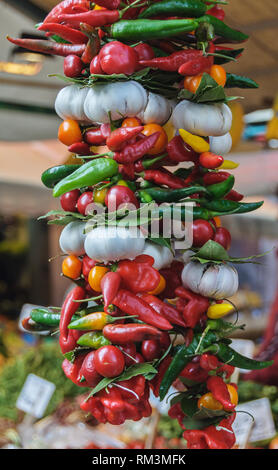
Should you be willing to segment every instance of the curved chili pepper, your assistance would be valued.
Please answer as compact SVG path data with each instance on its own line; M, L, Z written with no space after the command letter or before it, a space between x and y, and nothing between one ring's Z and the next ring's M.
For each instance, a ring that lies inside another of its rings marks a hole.
M120 287L120 286L122 279L119 273L111 271L108 271L103 277L101 281L101 288L103 296L104 302L104 311L109 314L109 306L111 306L116 295Z
M79 303L73 301L83 299L85 296L85 290L77 285L70 291L65 300L62 306L61 312L60 325L59 324L60 336L59 341L62 353L64 354L74 349L76 345L76 335L72 332L68 330L68 326L73 316L79 308Z
M120 289L118 293L114 299L113 304L117 306L119 309L128 314L131 315L135 313L138 317L138 319L148 324L156 327L162 330L168 330L173 328L171 324L164 317L160 315L146 302L142 299L134 294L124 289Z
M145 301L158 313L163 316L170 322L174 324L179 325L183 327L186 327L185 321L177 310L177 309L172 306L169 304L162 301L162 300L155 296L151 294L144 294L141 298Z
M101 332L97 331L92 331L94 332L89 332L85 333L77 340L77 344L81 346L87 347L95 349L98 349L103 346L110 345L111 343L109 340L105 338Z
M159 202L177 202L187 197L188 196L205 192L209 191L204 187L195 185L197 186L191 186L178 189L170 189L166 188L156 187L147 188L138 192L139 196L144 195L144 198L148 194L152 200Z
M150 386L153 392L154 396L158 397L159 395L159 391L162 379L169 366L171 362L172 358L170 355L167 355L160 364L158 370L157 374L155 376L150 382Z
M106 145L110 150L115 151L121 150L126 143L127 142L134 137L135 137L144 130L144 126L137 126L135 127L122 127L115 130L111 132L106 141Z
M85 379L87 386L94 387L96 386L98 382L102 379L102 376L96 371L94 363L94 359L95 351L92 351L87 354L86 355L82 363L80 370L80 375Z
M110 134L111 133L110 124L102 124L100 127L92 129L92 128L86 130L83 136L84 140L89 144L94 145L105 145L106 141Z
M59 21L62 21L74 27L80 28L80 23L85 23L94 27L99 27L114 23L119 20L120 15L117 10L89 10L88 12L72 14L62 14L58 16Z
M49 23L44 23L39 26L38 30L50 32L52 34L57 34L62 38L74 44L80 44L85 43L85 45L88 41L88 37L80 31L58 23L51 23L47 22Z
M52 8L50 12L46 17L43 23L54 22L58 22L58 16L63 13L74 13L80 11L84 11L89 10L90 6L90 0L64 0Z
M197 75L203 72L208 71L213 64L213 56L207 56L209 57L202 56L201 57L195 58L186 62L179 67L178 72L179 73L186 76L188 75L192 76Z
M231 175L223 181L218 183L207 186L207 189L212 197L216 199L225 197L229 194L234 184L235 180L234 176L232 175Z
M244 195L232 189L225 197L225 199L238 202L242 200L244 196Z
M159 338L161 333L158 329L150 325L132 323L130 324L115 324L113 325L109 324L104 327L103 332L104 337L106 338L114 344L125 344L135 342L140 342L147 339L155 337Z
M79 386L83 387L87 387L89 385L83 380L82 382L82 375L80 372L83 362L86 356L86 354L81 354L75 359L74 363L71 362L66 359L64 360L62 364L62 368L67 378L68 378L74 383Z
M185 62L190 61L198 57L202 57L202 52L194 49L183 50L174 52L166 57L157 57L152 59L146 60L139 60L139 64L145 67L155 68L160 70L176 72Z
M134 144L126 145L124 149L113 154L113 159L119 163L123 163L124 164L128 163L132 163L141 158L148 153L155 144L160 136L160 132L156 132L152 134L144 137ZM109 157L111 155L108 153Z
M218 376L210 376L207 380L206 384L207 388L212 394L214 398L222 404L225 411L234 411L236 405L231 402L229 391L226 384L222 378Z
M121 1L122 0L97 0L96 4L103 7L108 9L109 10L117 10L119 8Z
M17 39L7 36L7 39L12 43L20 47L36 52L41 52L46 54L62 56L66 57L71 54L78 55L76 56L81 56L86 48L86 44L65 44L57 43L53 41L37 39L31 39L27 38L21 39Z
M180 286L175 290L175 294L185 300L188 301L186 305L183 310L183 316L185 320L187 328L188 327L194 328L200 320L202 315L206 312L209 306L209 300L205 297L194 293L189 290L185 289L184 287Z
M68 150L70 153L74 153L78 155L89 155L93 154L90 150L90 148L88 144L84 142L79 142L72 144L69 148L68 146Z
M196 162L198 159L198 154L190 147L186 147L181 137L178 135L173 138L168 144L166 148L166 150L168 154L170 159L174 162L178 163L184 161L189 161Z
M122 317L115 317L111 316L104 312L98 311L99 312L94 312L89 314L74 321L69 324L68 327L71 330L102 330L104 326L108 323L111 323L116 321L120 319Z
M203 184L207 185L211 185L216 184L222 182L228 178L231 174L231 173L225 171L219 170L221 171L211 171L204 174L206 175L203 175Z
M185 184L183 180L164 169L162 170L152 170L150 169L145 171L139 174L146 180L151 181L159 185L165 185L172 189L179 189L185 187Z
M151 291L156 289L159 284L160 280L160 274L156 269L149 265L145 263L141 263L128 260L123 260L118 263L117 269L116 273L119 274L123 281L124 287L136 294L139 293Z

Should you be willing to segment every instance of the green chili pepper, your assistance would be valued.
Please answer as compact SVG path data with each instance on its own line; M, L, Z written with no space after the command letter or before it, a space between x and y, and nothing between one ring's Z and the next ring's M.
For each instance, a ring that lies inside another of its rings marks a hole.
M100 182L117 174L118 170L118 166L117 162L112 159L108 158L99 158L95 160L92 160L78 168L78 169L55 185L53 192L53 197L58 197L65 193L74 189L78 189L89 186L92 186Z
M77 164L73 164L71 165L65 165L55 166L44 171L41 176L41 180L44 185L49 188L53 188L56 184L64 178L71 174L81 166L81 165Z
M196 29L198 25L197 21L186 19L162 20L138 19L132 20L121 20L115 23L111 26L110 33L111 37L115 39L124 41L125 40L135 41L139 40L143 41L148 40L168 38L174 36L182 35L185 33Z
M55 327L59 326L60 320L60 313L56 312L56 313L46 308L36 308L38 309L33 309L30 314L31 319L37 323L51 327ZM93 307L92 307L78 311L78 315L73 315L71 321L74 321L79 319L83 316L100 310L101 307L98 305Z
M109 345L112 343L107 339L105 338L101 332L96 331L94 332L90 332L86 333L80 337L77 341L77 345L89 347L94 349L98 349L103 346Z
M190 361L194 355L198 354L202 354L202 351L210 346L215 342L219 341L219 336L212 332L208 331L204 337L200 334L195 335L190 345L189 346L183 345L179 348L162 379L160 387L160 399L162 400L166 395L170 387L180 374L184 368Z
M213 345L209 348L212 353L216 354L219 359L223 362L230 365L243 369L254 370L262 369L271 366L273 363L273 361L257 361L253 359L248 358L240 354L227 345L222 343L217 344Z
M207 189L212 197L216 199L222 198L230 192L234 185L235 179L233 175L230 175L227 179L221 182L217 183L207 186Z
M214 28L214 30L215 34L231 41L236 42L242 42L247 40L249 36L237 30L231 28L222 21L219 19L211 15L205 15L195 20L199 23L204 22L210 23Z
M201 205L211 211L218 212L220 214L214 214L217 215L240 214L250 212L255 210L259 208L263 203L263 201L256 202L252 203L243 203L222 199L224 200L213 200L209 201L205 199L199 199Z
M235 87L240 88L257 88L260 86L255 81L248 77L238 75L230 73L227 73L227 77L225 85L226 88L231 88Z
M152 198L150 199L159 202L176 202L182 199L187 196L197 193L204 192L209 192L205 187L195 185L197 186L186 187L179 189L169 189L156 186L155 187L147 188L142 191L138 191L138 193L142 202L142 198L146 200L146 195L148 195Z
M163 217L167 215L171 217L176 214L179 218L183 221L191 217L193 211L193 218L196 219L202 218L200 219L208 220L220 213L213 211L211 211L203 207L198 206L194 207L178 206L170 205L168 206L162 206L155 209L152 212L153 217L157 216L159 217Z
M181 177L179 178L185 179L191 174L194 168L194 166L193 166L189 168L179 168L176 170L175 170L173 174L176 176Z
M196 0L164 0L157 3L152 4L141 13L140 12L139 18L149 18L155 16L167 15L167 16L190 17L199 17L205 14L207 7L203 2Z

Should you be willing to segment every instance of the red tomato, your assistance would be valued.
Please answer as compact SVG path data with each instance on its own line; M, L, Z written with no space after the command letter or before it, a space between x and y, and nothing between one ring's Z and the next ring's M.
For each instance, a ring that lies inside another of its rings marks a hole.
M125 203L134 205L137 209L139 207L139 203L135 195L132 190L128 187L119 185L114 185L116 186L111 187L108 191L105 198L105 202L106 206L110 208L112 211L117 209L120 205Z
M155 54L152 48L152 47L145 43L140 43L133 48L136 52L138 56L138 60L149 60L155 57ZM139 70L145 67L138 64L136 70Z
M93 74L103 74L103 71L100 64L99 54L92 59L92 60L90 64L90 73Z
M93 193L92 191L88 191L83 193L82 193L78 199L77 204L77 208L79 213L85 215L86 215L86 212L87 206L93 202Z
M128 117L123 120L121 127L136 127L141 125L141 121L136 117Z
M139 353L137 352L135 356L134 355L135 363L144 363L145 361L144 357Z
M72 78L74 78L80 76L84 67L84 65L80 57L72 54L67 56L64 60L64 72L65 76Z
M231 237L230 233L226 228L222 227L217 227L213 239L213 240L221 245L227 250L230 248L231 244Z
M115 377L121 374L124 369L125 365L125 361L124 356L120 349L114 346L110 345L108 346L104 346L95 351L94 360L94 365L97 372L101 375L105 377Z
M100 66L104 73L109 74L118 74L122 73L127 75L131 75L136 70L138 63L138 58L137 54L132 47L126 45L118 41L113 41L103 46L99 53Z
M80 195L80 191L77 189L76 189L63 194L60 198L60 203L63 210L73 212L77 212L77 208L76 207L77 201Z
M151 361L159 357L161 351L161 347L159 341L152 339L148 340L144 340L142 343L141 348L141 352L146 361Z
M200 247L204 245L208 240L212 239L214 235L214 231L211 225L208 221L201 219L196 219L193 223L193 246L198 247Z

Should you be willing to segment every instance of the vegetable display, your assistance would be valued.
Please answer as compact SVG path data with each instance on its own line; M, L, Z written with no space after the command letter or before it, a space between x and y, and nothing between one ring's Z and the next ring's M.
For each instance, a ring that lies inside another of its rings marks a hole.
M225 215L247 213L260 207L263 202L242 203L243 196L234 189L235 179L231 171L239 165L225 158L231 147L232 114L228 104L233 97L226 94L227 87L257 88L257 84L249 78L227 73L223 65L236 60L242 54L247 35L228 26L222 6L199 0L164 0L152 3L145 0L98 0L94 3L84 0L64 0L52 10L38 29L46 33L46 40L7 38L14 44L31 50L64 57L64 75L57 75L67 83L58 94L55 105L56 112L63 121L59 127L58 138L76 158L78 163L45 169L41 181L60 200L61 210L51 211L41 218L50 218L49 223L61 225L62 274L74 283L61 308L35 309L23 323L24 328L33 332L52 332L59 326L61 350L64 356L63 372L75 385L92 389L80 406L102 423L121 424L128 419L136 421L151 414L149 391L162 401L173 385L177 391L171 399L169 416L178 420L189 449L228 449L234 446L235 438L232 426L236 414L237 386L230 381L235 367L256 370L268 367L272 362L248 359L235 352L230 345L229 334L241 326L222 319L237 308L228 300L238 289L238 275L233 263L247 261L230 257L231 235L221 222ZM178 254L176 244L182 237L175 229L189 227L190 241Z

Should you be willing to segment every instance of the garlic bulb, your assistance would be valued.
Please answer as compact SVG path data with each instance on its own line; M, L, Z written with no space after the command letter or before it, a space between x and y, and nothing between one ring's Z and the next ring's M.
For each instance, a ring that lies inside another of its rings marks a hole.
M159 270L170 265L173 260L174 257L172 252L168 247L159 245L155 243L148 241L146 241L144 250L142 254L145 254L150 256L154 258L154 262L153 267L158 270Z
M216 154L220 155L224 155L230 152L232 145L232 138L229 132L221 136L211 136L209 139L210 147L210 151Z
M170 100L168 100L162 96L149 92L148 93L148 99L146 107L136 116L145 124L151 123L164 124L170 117L172 112L173 106Z
M182 128L194 134L201 136L221 136L229 132L232 122L232 114L230 108L225 104L200 104L188 101L189 100L183 100L174 108L172 116L172 122L175 128L178 129Z
M107 263L110 261L117 261L123 259L133 259L144 251L145 239L138 229L134 228L114 227L113 226L109 227L99 226L88 233L85 240L85 251L88 256L94 260L101 262Z
M89 121L84 111L84 103L90 88L82 88L76 85L71 85L65 87L61 89L56 98L55 105L55 110L59 117L64 120L67 119L71 119L83 122Z
M226 264L216 264L210 263L202 264L196 261L192 261L184 266L182 273L182 280L183 286L190 289L194 292L203 296L216 299L221 299L229 297L235 294L238 288L238 274L235 268Z
M65 253L74 255L79 256L83 255L85 252L84 247L84 243L86 236L84 232L86 222L74 221L65 226L61 233L59 241L60 246L61 250Z

